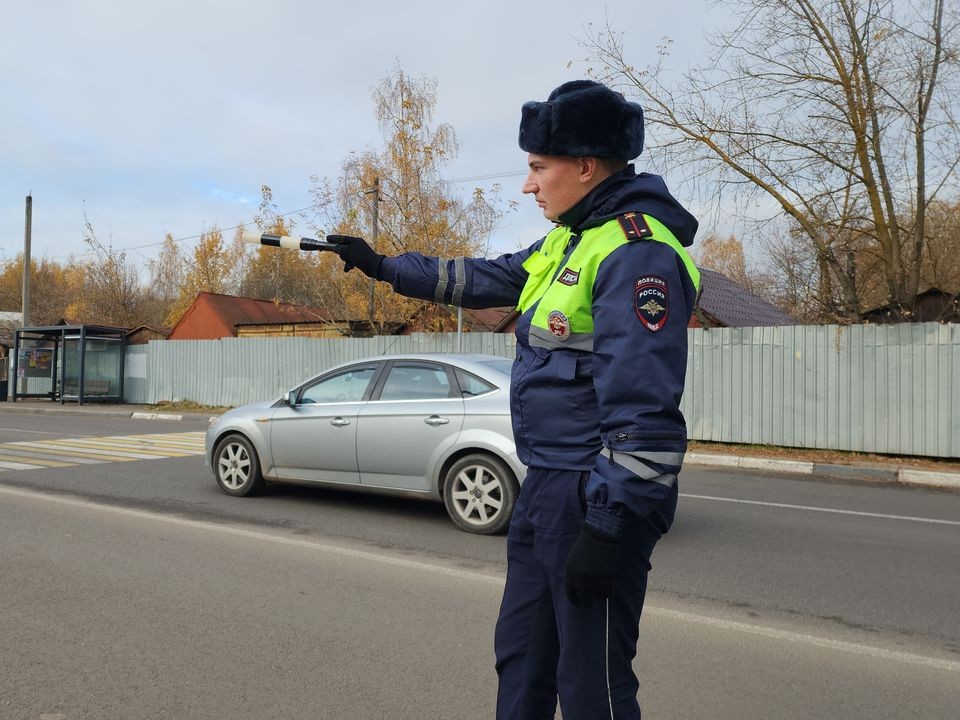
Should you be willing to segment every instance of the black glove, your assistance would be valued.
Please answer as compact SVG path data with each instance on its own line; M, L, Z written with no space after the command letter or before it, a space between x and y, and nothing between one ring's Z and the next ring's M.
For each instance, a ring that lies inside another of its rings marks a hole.
M327 235L325 240L338 244L332 250L341 257L344 262L344 273L356 267L369 277L377 279L380 266L386 256L375 252L363 238L343 235Z
M602 535L588 526L584 525L567 558L565 578L566 593L571 603L578 607L590 607L594 599L600 600L612 597L614 589L614 576L617 565L619 539L611 538Z

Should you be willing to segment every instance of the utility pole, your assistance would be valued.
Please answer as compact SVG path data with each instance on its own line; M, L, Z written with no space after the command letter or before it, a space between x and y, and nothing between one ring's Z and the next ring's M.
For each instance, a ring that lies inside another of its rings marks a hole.
M22 327L27 327L29 324L30 302L30 278L31 256L32 214L32 195L26 195L25 214L24 257L23 266L22 297Z
M375 177L373 183L373 190L368 192L372 192L373 196L372 228L371 241L371 248L376 250L378 235L379 209L379 200L380 202L379 190L380 184L379 177ZM370 286L368 308L368 317L372 334L374 325L374 298L375 288L377 280L374 278L370 278Z

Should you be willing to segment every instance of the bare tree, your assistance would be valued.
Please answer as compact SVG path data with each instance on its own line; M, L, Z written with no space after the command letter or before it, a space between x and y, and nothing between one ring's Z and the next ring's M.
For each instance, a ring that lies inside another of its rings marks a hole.
M138 267L128 260L125 252L115 249L110 245L104 246L98 238L90 222L85 218L84 241L90 249L90 258L83 263L83 290L65 311L67 315L85 323L105 324L131 328L143 323L144 315L147 309L147 299L140 282Z
M709 66L692 70L678 81L671 81L666 66L669 43L662 44L657 64L641 70L626 58L624 35L607 28L599 32L588 30L585 41L595 73L611 83L639 94L657 143L693 177L709 179L700 191L730 193L739 203L760 195L770 197L803 239L807 251L800 264L811 263L826 317L855 322L871 302L887 302L909 319L915 301L922 266L927 253L925 224L930 203L957 192L960 145L957 122L958 8L941 0L730 0L722 5L739 20L734 28L711 39L714 53ZM867 270L877 277L858 277Z

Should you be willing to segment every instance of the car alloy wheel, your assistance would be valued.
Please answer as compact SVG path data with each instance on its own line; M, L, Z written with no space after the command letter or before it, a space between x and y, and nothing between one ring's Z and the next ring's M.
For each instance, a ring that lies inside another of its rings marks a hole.
M231 434L222 439L218 444L214 456L214 473L217 481L222 490L230 495L243 496L254 494L261 490L264 483L255 449L248 439L238 434Z
M498 459L488 455L474 454L462 458L451 467L446 476L444 498L448 513L457 525L466 531L482 534L496 534L507 527L517 497L517 483L509 469Z

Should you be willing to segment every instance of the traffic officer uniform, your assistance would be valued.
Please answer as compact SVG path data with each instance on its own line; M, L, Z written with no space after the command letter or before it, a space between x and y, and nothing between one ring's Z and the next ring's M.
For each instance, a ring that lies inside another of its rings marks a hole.
M659 176L635 172L632 165L602 181L560 217L554 230L525 250L493 259L439 258L410 253L355 264L404 295L469 308L516 306L521 313L516 328L517 348L511 383L512 422L518 455L528 468L509 529L507 578L494 642L499 680L497 716L500 720L553 719L558 697L564 719L639 718L638 681L632 670L652 548L672 523L678 495L677 480L686 446L685 422L679 408L687 358L686 330L699 286L699 273L683 247L691 245L698 223L671 195ZM528 152L551 156L633 158L642 149L642 110L605 86L589 81L575 81L558 87L546 101L524 104L519 145ZM354 251L343 251L348 269Z

